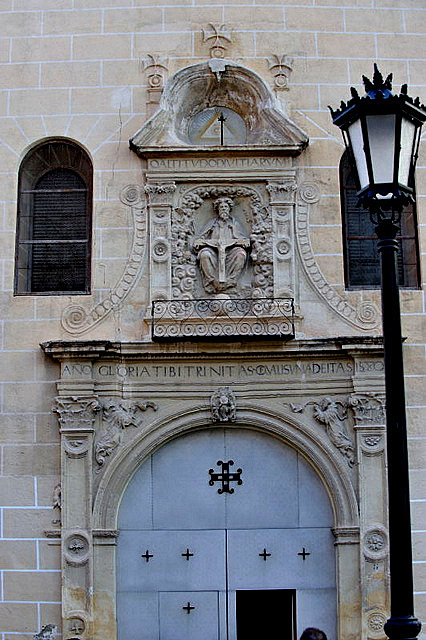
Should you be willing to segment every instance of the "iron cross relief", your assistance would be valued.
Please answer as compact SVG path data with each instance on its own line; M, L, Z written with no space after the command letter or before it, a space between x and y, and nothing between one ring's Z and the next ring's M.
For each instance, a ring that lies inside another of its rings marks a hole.
M304 546L301 553L300 551L298 554L298 555L303 557L304 562L306 558L306 557L310 555L312 555L304 549L306 548Z
M150 559L154 557L152 553L151 555L147 549L145 553L140 556L145 559L147 563L148 563Z
M218 489L218 494L227 493L233 494L235 489L230 487L230 482L237 482L238 486L242 484L241 476L242 470L241 468L237 468L236 472L230 473L229 469L234 463L233 459L226 462L219 460L216 464L222 467L222 471L216 472L212 469L209 470L210 478L209 485L213 486L215 482L222 482L222 487Z
M226 120L226 119L223 114L223 112L221 112L218 118L218 120L220 124L220 143L222 147L224 143L224 123Z

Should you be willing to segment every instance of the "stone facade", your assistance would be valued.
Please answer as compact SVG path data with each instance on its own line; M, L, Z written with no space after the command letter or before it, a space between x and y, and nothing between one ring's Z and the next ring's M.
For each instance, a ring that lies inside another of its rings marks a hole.
M344 149L338 130L332 125L327 105L337 106L377 61L384 74L393 72L395 88L408 81L410 94L425 99L426 11L422 0L242 1L3 0L0 46L1 321L0 512L0 639L11 640L52 637L54 625L64 638L115 638L115 553L118 503L130 478L146 457L170 440L200 428L242 426L269 434L294 447L311 463L326 487L333 505L339 598L338 639L383 639L382 623L388 612L387 538L380 296L376 289L345 290L338 167ZM94 164L91 295L13 295L18 170L25 153L42 140L71 138L87 150ZM422 289L401 291L410 458L416 615L426 617L424 379L424 293ZM202 103L205 110L218 103L228 121L224 147L209 143L196 116ZM418 229L424 269L426 167L423 143L416 172ZM228 224L228 236L206 237L215 224L216 200L229 199L234 229ZM294 299L294 307L262 305L262 300ZM208 317L212 336L202 341ZM193 301L209 299L208 312ZM240 248L230 260L228 245ZM245 250L244 270L237 265ZM247 301L235 311L235 299Z

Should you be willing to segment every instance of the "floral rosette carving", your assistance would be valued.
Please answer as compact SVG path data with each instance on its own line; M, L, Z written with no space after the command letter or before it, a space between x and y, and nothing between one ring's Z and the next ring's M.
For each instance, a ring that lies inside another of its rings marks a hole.
M172 292L174 298L193 298L197 271L196 266L196 257L191 248L191 242L195 234L194 221L194 213L206 200L226 196L233 198L249 197L250 205L249 210L246 214L246 221L252 230L250 236L252 243L251 261L253 266L253 275L252 290L247 293L253 297L273 297L273 274L272 221L270 211L263 206L259 195L254 189L243 187L236 187L219 185L213 186L197 187L184 195L180 207L175 208L172 215Z

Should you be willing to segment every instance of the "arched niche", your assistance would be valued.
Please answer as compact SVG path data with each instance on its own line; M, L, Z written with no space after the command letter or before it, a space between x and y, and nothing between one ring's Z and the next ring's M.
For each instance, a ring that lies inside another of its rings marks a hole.
M208 118L216 116L211 111L217 109L217 115L223 111L239 130L224 143L227 151L241 149L274 150L277 146L284 155L297 155L307 146L308 139L305 133L285 115L277 99L259 75L247 68L227 60L215 60L186 67L180 70L169 79L164 89L159 109L130 140L130 148L141 156L156 150L203 150L207 146L202 144L202 138L193 135L192 128L203 111L207 118L205 126L209 126ZM224 151L224 146L209 143L206 149L210 152L215 148Z

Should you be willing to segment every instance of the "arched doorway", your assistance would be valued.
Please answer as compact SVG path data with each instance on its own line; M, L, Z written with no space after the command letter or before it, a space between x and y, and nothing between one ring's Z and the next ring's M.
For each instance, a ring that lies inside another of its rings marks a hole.
M169 442L149 457L134 475L123 496L119 514L119 534L117 549L117 607L119 640L247 640L252 637L269 637L268 628L281 628L283 638L293 640L305 626L317 626L324 629L331 640L336 638L336 588L332 509L327 493L318 476L302 456L279 440L258 431L232 427L209 429L190 433Z

